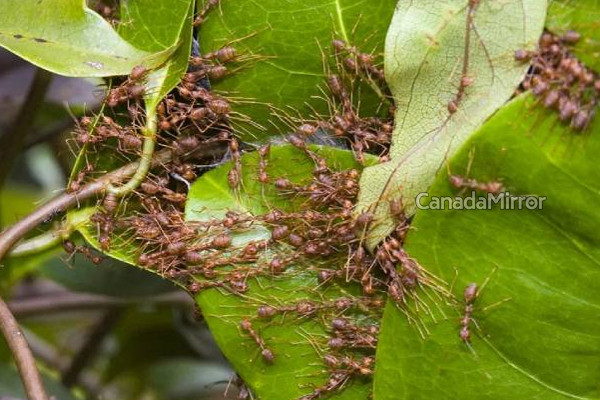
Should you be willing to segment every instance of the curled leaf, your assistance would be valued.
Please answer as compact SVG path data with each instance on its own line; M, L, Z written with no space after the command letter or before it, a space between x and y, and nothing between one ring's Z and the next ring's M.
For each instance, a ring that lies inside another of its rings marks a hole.
M389 213L388 201L400 198L409 212L414 211L414 197L429 186L437 170L444 167L444 163L474 131L481 124L512 95L528 67L514 60L514 52L518 49L533 49L543 29L546 6L546 0L507 0L503 2L455 0L442 2L432 0L400 1L386 39L385 63L386 77L396 103L395 128L390 162L365 169L362 177L359 210L370 209L376 214L376 223L369 234L368 243L373 248L394 228Z

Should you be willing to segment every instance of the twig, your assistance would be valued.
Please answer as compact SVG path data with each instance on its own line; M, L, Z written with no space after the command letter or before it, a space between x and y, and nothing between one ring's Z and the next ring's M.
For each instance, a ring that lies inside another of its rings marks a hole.
M30 332L26 332L26 337L30 345L32 352L36 358L52 369L62 373L68 369L70 363L68 359L60 354L54 347L48 344ZM102 390L102 386L98 377L90 373L80 374L77 384L77 386L84 390L90 398L98 398Z
M53 215L79 205L82 201L99 194L105 192L109 184L120 182L134 174L137 170L139 165L139 161L135 161L103 176L94 181L87 184L78 191L69 193L64 193L52 199L13 225L5 229L0 235L0 260L2 260L9 250L21 239L29 232ZM212 143L191 153L182 156L182 158L193 158L213 155L219 152L223 152L221 144L217 142ZM151 163L151 168L169 162L173 157L173 152L169 149L164 149L155 153Z
M35 75L24 102L10 130L5 133L0 140L0 187L2 187L4 182L8 175L15 157L19 154L27 135L31 130L34 120L34 118L44 101L45 94L52 79L53 74L40 68L36 68Z
M14 317L10 311L6 303L0 297L0 328L14 357L19 373L21 376L26 393L29 400L48 400L41 377L37 368L35 361L28 344Z
M108 185L114 182L118 182L134 174L137 169L139 162L136 161L107 174L92 182L86 185L76 192L61 194L40 207L27 216L5 230L0 236L0 261L6 254L23 236L43 222L50 216L76 206L82 201L105 191ZM153 166L168 162L171 158L171 151L167 149L156 153L152 163Z
M0 235L0 262L12 247L29 232L58 211L64 211L78 204L83 200L104 192L109 184L119 182L134 174L139 166L140 162L136 161L118 169L84 186L81 190L71 193L65 193L56 197L40 207L18 222L4 230ZM0 328L13 354L28 396L30 400L48 400L32 354L27 342L19 330L17 322L4 301L0 298ZM154 154L150 167L157 166L171 160L173 156L171 149L165 149ZM218 148L214 146L208 146L188 155L188 158L197 155L209 155Z
M62 374L62 381L63 385L69 388L76 384L79 378L80 373L82 372L86 365L93 361L99 350L102 343L106 337L112 330L118 321L121 315L121 310L110 310L105 313L91 329L90 333L81 347L74 357L68 369Z
M194 303L190 296L183 292L176 292L152 297L126 298L118 298L101 295L84 294L67 292L56 295L46 295L20 300L15 300L8 302L8 307L17 318L25 318L38 315L46 315L50 313L58 313L62 312L111 308L122 307L138 304L171 305L175 305L192 306Z

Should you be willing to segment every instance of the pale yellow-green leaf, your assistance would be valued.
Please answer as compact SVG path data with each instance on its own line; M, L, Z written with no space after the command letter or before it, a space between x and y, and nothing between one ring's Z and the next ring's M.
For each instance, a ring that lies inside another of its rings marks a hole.
M388 200L401 197L409 213L414 209L414 197L429 186L439 168L445 168L445 161L469 136L479 126L512 95L528 67L513 60L516 49L533 49L542 31L547 7L547 0L480 0L473 10L473 24L466 24L470 0L414 0L400 1L386 38L385 62L386 78L394 97L397 107L390 162L365 169L361 181L359 211L369 210L375 213L376 218L368 237L368 246L373 247L394 228L394 222L389 213ZM452 115L448 110L448 103L456 98L463 72L473 81L457 104L458 110Z

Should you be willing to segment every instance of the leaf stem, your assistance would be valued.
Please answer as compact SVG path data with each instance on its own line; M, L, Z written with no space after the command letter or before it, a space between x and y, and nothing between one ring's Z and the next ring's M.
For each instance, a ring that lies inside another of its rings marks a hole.
M8 253L8 257L11 258L23 257L33 255L48 250L61 243L61 241L69 237L73 230L72 228L63 225L56 229L52 229L39 235L23 241L17 245Z
M120 197L128 194L138 188L148 173L151 167L156 144L157 124L156 108L147 110L146 125L143 130L144 136L143 148L138 167L133 176L127 183L121 186L117 187L112 184L108 185L108 192Z

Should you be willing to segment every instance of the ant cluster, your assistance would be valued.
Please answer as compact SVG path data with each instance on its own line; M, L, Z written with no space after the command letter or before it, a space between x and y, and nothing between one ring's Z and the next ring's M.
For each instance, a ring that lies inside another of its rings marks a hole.
M247 147L233 136L232 119L235 113L226 98L211 91L209 82L231 74L229 64L244 59L230 46L191 58L189 69L178 86L160 102L157 108L157 145L172 152L171 160L153 170L129 198L120 199L110 193L103 198L91 220L96 225L98 242L104 251L134 249L138 265L176 282L194 295L209 289L218 289L247 301L261 278L276 286L280 279L291 279L297 274L312 275L315 287L308 287L309 297L286 304L270 304L262 299L255 312L237 321L241 333L256 347L266 364L277 362L278 356L260 333L266 322L291 315L298 319L310 319L320 323L327 336L317 338L315 346L322 358L327 382L302 398L312 400L342 389L350 379L371 376L379 330L378 322L388 295L409 315L410 302L421 304L419 294L431 288L445 295L441 283L407 254L402 245L410 225L400 201L390 201L390 209L398 224L397 229L371 254L363 244L363 239L374 218L370 212L354 215L358 194L360 173L357 169L335 170L307 142L321 130L348 140L359 162L364 162L364 152L378 154L385 161L390 146L393 127L391 117L362 117L353 103L354 84L364 77L376 86L383 85L383 73L371 54L363 53L339 39L333 42L336 59L343 68L340 74L329 74L328 84L332 97L332 115L313 121L302 121L287 140L314 164L312 176L300 183L269 174L270 144L257 147L259 159L254 177L264 188L293 206L293 210L272 208L261 216L230 210L219 218L194 222L186 221L183 212L190 184L206 169L191 162L199 148L213 147L222 159L202 159L212 164L229 159L232 166L226 179L233 190L239 190L248 174L242 174L242 152ZM82 119L76 133L76 142L86 146L85 156L108 149L126 157L139 155L143 141L143 120L144 82L149 71L137 66L126 79L108 91L106 106L110 115ZM270 230L270 238L239 242L235 237L259 225ZM70 190L77 191L94 171L88 159L70 184ZM219 0L209 0L195 20L199 24L204 20L209 10L217 6ZM70 252L86 250L65 244Z
M63 243L63 248L65 252L69 254L69 257L74 257L78 253L82 255L93 263L97 265L103 262L103 258L97 254L90 248L86 246L82 245L77 245L73 242L69 240L65 240Z
M209 81L223 77L224 64L238 59L236 51L231 45L202 56L193 56L190 61L190 67L179 85L158 104L157 111L157 147L170 150L172 154L171 160L144 180L136 194L139 198L140 217L118 219L114 217L119 210L119 200L113 195L107 195L102 202L98 212L90 220L96 224L102 249L108 252L114 229L128 230L133 229L139 237L151 239L160 232L172 245L186 239L177 228L171 236L165 224L180 225L184 222L181 214L187 198L186 191L201 171L198 165L190 162L199 148L215 148L214 154L201 156L213 164L217 156L225 154L224 148L229 147L229 154L239 167L240 154L238 143L234 137L230 125L231 108L228 100L211 92ZM69 184L69 190L75 192L85 184L97 163L89 160L91 155L108 151L112 153L129 159L140 155L144 139L143 122L144 81L149 73L144 67L138 66L133 69L128 77L108 90L104 115L94 117L84 117L80 120L74 137L78 144L85 147L85 167L81 168ZM129 198L122 203L132 204Z
M328 132L335 138L340 138L348 141L358 162L364 163L364 152L378 155L382 161L386 161L392 137L394 108L391 104L386 117L374 116L365 117L360 115L358 108L354 103L352 97L360 83L367 81L383 101L389 101L390 97L384 78L383 70L378 67L374 55L361 52L355 46L351 46L344 41L337 39L332 41L338 73L328 73L327 84L330 101L330 115L326 117L319 116L315 121L302 123L296 130L296 135L302 138L310 138L320 131Z
M400 204L389 204L400 222L395 232L371 255L363 245L361 237L374 218L369 212L353 217L353 209L357 201L359 172L353 169L335 170L298 135L291 135L290 143L304 153L314 164L312 178L301 183L294 183L284 177L270 177L267 172L270 153L269 145L259 148L258 179L263 185L269 185L276 194L294 204L292 211L273 208L261 215L227 211L223 217L199 222L185 222L180 201L174 201L173 196L181 193L167 187L170 181L164 177L149 178L141 185L139 210L131 215L113 219L117 204L109 197L104 198L103 211L92 218L98 224L99 240L109 231L122 242L133 244L139 249L137 264L179 283L195 294L207 289L217 288L245 298L252 289L251 279L266 278L277 284L277 279L290 278L299 272L313 274L316 287L329 286L355 287L363 293L354 296L304 299L285 305L260 305L255 314L240 321L241 331L253 340L266 364L276 362L277 356L255 328L255 321L266 321L278 315L294 315L298 318L322 321L330 337L321 344L330 350L322 357L330 377L327 384L314 390L306 399L315 399L340 388L349 378L371 375L378 332L377 319L381 314L387 292L402 308L412 299L418 299L417 289L439 285L401 247L409 226ZM247 231L257 224L268 228L271 234L269 239L256 240L237 245L234 239L238 233ZM370 315L369 324L355 322L357 313Z
M572 31L568 31L562 36L557 36L549 32L544 33L539 42L538 50L533 52L518 49L515 53L515 60L522 62L531 62L531 68L522 85L524 89L529 90L542 101L545 107L558 111L560 121L571 126L574 131L583 131L590 123L594 115L600 92L600 79L596 73L588 68L569 51L569 46L574 45L581 39L579 33Z

